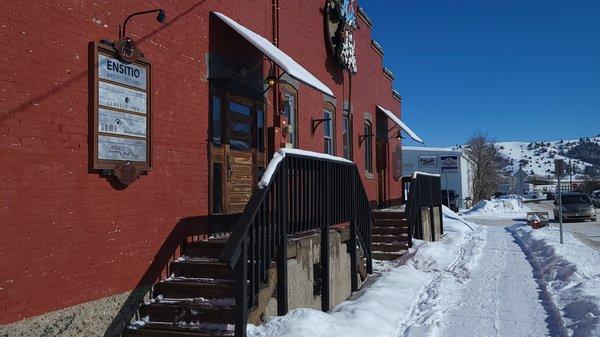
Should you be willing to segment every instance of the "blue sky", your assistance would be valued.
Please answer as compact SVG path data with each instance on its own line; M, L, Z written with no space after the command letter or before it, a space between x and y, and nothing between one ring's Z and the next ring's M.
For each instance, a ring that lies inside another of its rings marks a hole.
M395 87L403 97L403 120L423 138L428 146L444 146L462 143L478 129L499 141L521 141L572 139L600 134L600 0L470 0L412 0L363 0L359 2L373 22L373 37L384 47L384 63L395 73Z

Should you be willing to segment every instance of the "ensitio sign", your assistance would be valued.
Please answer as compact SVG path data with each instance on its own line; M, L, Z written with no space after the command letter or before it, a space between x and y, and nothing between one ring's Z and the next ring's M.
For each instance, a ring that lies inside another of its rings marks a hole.
M120 60L112 46L94 42L91 66L94 73L92 93L93 107L94 150L93 168L100 170L109 170L121 179L124 171L128 173L148 171L151 167L151 123L150 84L151 64L140 57L129 64Z
M101 53L98 56L98 75L100 79L111 81L145 90L147 86L147 73L145 67L134 64L126 64L119 60Z

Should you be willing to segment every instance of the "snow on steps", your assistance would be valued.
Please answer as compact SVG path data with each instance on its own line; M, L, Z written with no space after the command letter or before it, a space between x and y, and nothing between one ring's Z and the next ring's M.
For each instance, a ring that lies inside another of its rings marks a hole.
M376 223L373 228L372 235L372 257L377 260L394 260L402 256L409 249L408 223L404 216L404 212L393 210L381 210L373 212Z
M138 310L139 316L144 319L128 325L122 336L140 336L144 337L165 336L194 336L198 337L221 336L233 336L234 330L235 313L234 308L235 283L231 269L227 265L220 262L216 258L224 247L222 242L207 241L188 244L184 251L185 255L170 263L171 276L153 285L152 300L141 305Z

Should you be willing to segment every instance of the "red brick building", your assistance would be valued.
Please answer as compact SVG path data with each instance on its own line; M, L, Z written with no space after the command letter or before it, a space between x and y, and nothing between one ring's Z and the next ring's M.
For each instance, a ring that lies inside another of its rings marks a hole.
M214 226L213 215L240 213L275 149L287 146L349 158L359 167L363 184L373 206L398 203L402 193L394 162L399 141L394 135L393 122L376 107L381 106L401 117L401 98L393 89L394 75L384 67L382 48L372 38L372 25L363 10L356 9L357 27L354 32L357 72L351 76L330 51L324 24L325 0L281 2L275 11L272 1L201 1L164 2L157 1L101 2L60 1L56 2L25 1L3 3L0 39L5 47L0 63L2 86L0 97L0 319L1 325L128 291L158 279L171 253L168 248L180 227L192 226L200 232ZM128 22L127 32L152 66L151 75L150 169L127 187L120 185L114 178L93 167L94 129L92 118L93 42L118 40L119 26L130 13L161 7L166 11L166 22L161 24L151 15L134 17ZM284 75L269 88L268 77L276 66L212 12L219 12L269 40L327 86L334 93L331 97L297 79ZM241 117L232 117L232 111L239 108ZM314 122L329 116L332 121Z

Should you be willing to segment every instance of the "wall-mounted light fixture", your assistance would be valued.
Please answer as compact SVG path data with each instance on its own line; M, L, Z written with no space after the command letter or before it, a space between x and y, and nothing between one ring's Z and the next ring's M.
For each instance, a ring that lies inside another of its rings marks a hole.
M143 11L130 14L125 20L122 26L123 27L119 26L119 40L115 42L114 47L117 51L120 58L124 61L129 63L134 61L140 54L136 47L134 41L130 38L126 36L126 27L127 23L132 17L145 14L153 13L157 13L156 20L162 24L165 24L166 14L163 9L154 9L152 10Z
M399 131L394 135L393 135L389 138L386 140L388 141L394 138L399 139L397 140L404 139L404 138L401 134L401 130L397 130Z
M126 36L126 27L127 23L132 17L145 14L153 13L157 12L157 21L163 24L165 23L166 15L165 11L162 9L154 9L152 10L142 11L130 14L125 20L123 24L122 31L120 30L119 34L119 38L122 38Z

